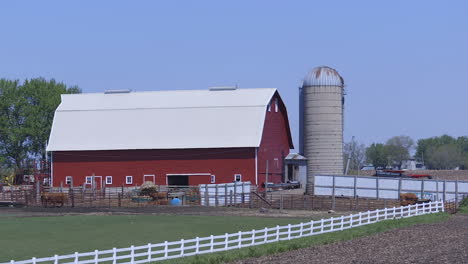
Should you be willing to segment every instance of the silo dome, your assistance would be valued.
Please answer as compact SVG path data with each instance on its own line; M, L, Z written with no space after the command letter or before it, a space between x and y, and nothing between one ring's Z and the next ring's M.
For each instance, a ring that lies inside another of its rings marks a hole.
M314 86L344 86L344 82L342 77L340 75L336 70L327 66L320 66L311 70L305 77L302 85L303 87Z

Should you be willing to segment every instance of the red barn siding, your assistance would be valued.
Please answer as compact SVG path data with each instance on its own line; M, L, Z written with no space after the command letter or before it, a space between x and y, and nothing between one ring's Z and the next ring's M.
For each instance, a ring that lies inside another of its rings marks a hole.
M156 184L166 184L166 174L208 174L206 175L194 175L189 177L189 184L210 183L210 174L216 175L216 183L226 183L234 181L234 174L242 174L243 180L255 183L255 148L228 148L226 149L180 149L168 150L132 150L53 152L53 186L65 185L65 176L72 176L74 186L85 183L85 176L101 176L104 181L106 176L113 176L113 183L107 187L126 186L132 186L125 184L125 176L133 176L133 185L142 185L144 175L155 174Z
M166 174L204 174L189 176L189 185L195 185L209 183L211 179L210 175L216 175L216 183L228 183L234 181L234 174L242 174L242 181L249 181L255 184L257 175L259 188L266 180L266 161L269 161L268 176L268 181L277 183L281 182L284 171L283 159L292 147L292 143L286 109L277 92L271 102L271 111L266 110L266 115L260 147L256 149L250 148L202 149L138 150L90 151L70 151L53 153L53 187L61 184L66 188L66 176L72 176L74 186L81 185L85 182L85 176L101 176L104 182L106 176L112 176L112 185L105 185L109 187L140 185L144 182L144 175L155 175L156 184L166 185ZM133 183L129 185L125 184L125 176L133 176ZM276 112L275 100L278 100L278 112Z
M290 136L289 126L286 109L284 105L276 93L271 102L271 111L267 111L266 116L261 143L258 152L258 185L261 187L266 180L266 162L268 159L268 181L271 182L278 183L282 182L282 178L284 171L283 158L289 154L290 148L293 148ZM275 100L278 100L278 112L276 112Z

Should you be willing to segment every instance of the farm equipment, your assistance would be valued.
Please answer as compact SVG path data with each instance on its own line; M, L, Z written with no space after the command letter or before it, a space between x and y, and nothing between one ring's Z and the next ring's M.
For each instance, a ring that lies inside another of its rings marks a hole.
M418 198L418 196L416 194L412 193L401 193L400 196L400 205L402 206L418 204L429 202L432 200L430 199Z
M402 170L377 170L374 176L381 177L401 178L405 178L422 179L420 178L432 179L432 176L427 174L406 174L406 171Z

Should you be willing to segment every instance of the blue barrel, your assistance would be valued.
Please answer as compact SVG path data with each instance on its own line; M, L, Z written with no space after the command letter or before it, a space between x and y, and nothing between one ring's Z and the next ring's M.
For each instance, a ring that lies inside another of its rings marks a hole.
M177 198L175 198L170 201L170 205L173 206L179 206L181 205L181 201L180 199L176 197Z

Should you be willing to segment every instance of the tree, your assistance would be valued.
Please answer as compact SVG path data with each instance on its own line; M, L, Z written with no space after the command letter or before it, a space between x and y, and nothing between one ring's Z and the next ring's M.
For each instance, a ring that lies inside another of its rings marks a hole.
M359 170L361 165L366 161L366 148L364 144L361 144L356 141L353 136L353 139L349 142L345 143L344 148L344 157L345 167L348 160L348 158L350 162L349 165L349 169L354 170Z
M385 145L384 145L380 143L373 143L372 145L367 148L366 152L367 162L372 164L375 168L384 168L388 165L387 153Z
M31 144L28 138L28 130L26 126L27 107L28 103L24 94L24 90L17 80L13 81L2 79L0 81L0 154L6 164L15 168L19 168L21 161L26 158Z
M62 83L58 83L53 79L48 81L42 78L38 78L36 79L26 80L23 86L26 98L29 103L27 109L27 125L29 132L31 143L31 152L44 158L45 156L46 143L49 137L55 110L61 102L61 94L79 93L82 91L76 86L68 87Z
M27 80L21 86L18 80L13 81L4 79L0 79L0 154L3 158L6 164L16 169L20 169L22 162L28 158L41 156L45 158L45 148L46 142L49 136L54 113L60 102L60 95L66 93L79 93L80 89L75 86L68 88L62 83L58 83L54 80L46 80L42 78Z
M401 170L402 162L410 158L410 152L413 148L414 142L410 137L406 136L396 136L387 140L385 147L386 147L386 151L388 162L391 166L396 165Z
M455 145L451 144L445 144L436 147L432 147L428 149L427 164L430 168L435 169L453 169L458 166L462 163L463 157L461 150Z

